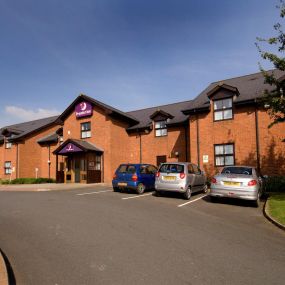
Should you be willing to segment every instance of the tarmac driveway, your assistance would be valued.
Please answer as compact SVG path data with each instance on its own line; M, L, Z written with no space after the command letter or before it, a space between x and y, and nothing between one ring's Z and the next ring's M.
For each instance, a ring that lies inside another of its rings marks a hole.
M102 186L60 191L24 192L0 192L0 247L9 259L14 272L16 284L38 285L53 284L163 284L283 284L285 276L285 233L272 225L263 217L261 208L257 209L245 202L231 201L214 204L203 194L194 195L188 203L176 195L169 194L165 197L154 197L150 192L140 197L133 193L114 193L110 187Z

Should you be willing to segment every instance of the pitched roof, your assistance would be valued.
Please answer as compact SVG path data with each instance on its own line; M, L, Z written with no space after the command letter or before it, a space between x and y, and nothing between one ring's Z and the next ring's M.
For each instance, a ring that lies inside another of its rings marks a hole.
M58 140L58 134L55 132L53 132L47 135L48 136L43 137L37 141L39 144L52 143L57 142Z
M98 147L94 144L86 141L75 139L67 139L66 141L55 150L52 152L55 154L61 154L60 152L68 145L71 144L73 144L81 150L85 152L90 151L100 152L104 152L104 150L102 148ZM66 153L62 154L64 155L66 155Z
M188 120L188 117L181 112L182 109L191 104L192 100L188 100L190 101L185 101L171 104L163 105L149 108L132 111L127 113L136 118L139 122L139 123L127 129L130 130L137 130L135 129L145 128L151 125L152 125L152 119L150 118L155 112L159 110L169 114L173 116L173 118L168 120L168 125L172 125L180 123L182 123Z
M238 77L217 81L212 83L205 89L187 106L182 109L186 114L188 111L192 111L204 108L206 109L210 107L210 102L208 97L208 93L217 86L224 84L237 88L239 95L236 99L234 103L237 104L243 102L252 101L263 96L263 91L266 89L271 90L274 88L269 85L264 83L264 77L261 71L256 73ZM284 77L284 72L276 69L267 71L269 74L272 73L278 78Z
M13 140L17 140L22 138L32 133L40 130L48 126L55 124L58 117L59 116L52 116L54 117L50 117L36 120L7 126L0 129L0 135L1 133L0 140L5 138L2 134L3 131L8 131L14 133L14 135L9 139Z
M134 124L138 123L137 119L127 113L112 107L95 99L83 94L80 94L67 108L58 118L59 120L63 120L70 112L74 111L74 108L76 104L83 100L85 100L91 103L104 109L108 112L108 114L112 116L116 116L124 119L127 120L133 124Z

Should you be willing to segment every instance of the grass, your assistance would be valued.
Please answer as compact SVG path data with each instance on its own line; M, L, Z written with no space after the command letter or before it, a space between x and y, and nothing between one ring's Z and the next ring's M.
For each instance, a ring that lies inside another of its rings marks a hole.
M285 193L279 194L271 194L268 200L269 212L269 213L275 220L279 222L285 226Z

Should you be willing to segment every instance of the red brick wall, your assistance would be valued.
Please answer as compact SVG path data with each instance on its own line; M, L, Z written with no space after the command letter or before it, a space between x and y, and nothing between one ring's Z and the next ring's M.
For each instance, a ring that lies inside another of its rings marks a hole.
M140 163L140 145L139 136L135 134L128 134L126 130L128 123L112 118L105 113L101 108L95 106L93 109L93 113L92 117L77 119L74 112L67 116L64 122L63 133L64 140L69 138L74 139L81 139L80 124L84 122L91 122L91 138L85 139L84 140L88 141L103 149L104 151L104 182L110 182L117 167L122 163ZM156 138L153 131L148 134L142 133L142 162L156 164L156 156L161 155L166 155L169 161L185 160L185 152L186 148L185 143L185 132L184 127L176 127L168 129L168 136L164 137ZM175 157L173 153L177 151L180 153L179 158Z
M19 178L32 177L36 177L36 173L35 169L38 168L38 177L48 177L48 149L46 146L42 146L37 143L38 140L50 134L59 128L59 126L51 126L28 137L21 143L19 143ZM51 155L51 178L55 178L55 156ZM51 152L54 150L57 145L53 145L51 148Z
M255 116L255 107L253 106L234 108L234 118L231 120L214 122L212 109L208 114L198 114L199 124L200 156L200 166L210 177L221 169L214 166L214 144L235 143L235 163L238 165L246 165L257 166L256 141ZM285 166L284 162L285 146L281 141L282 133L284 138L285 125L277 125L270 129L267 127L270 122L270 118L264 110L258 110L259 132L261 169L264 174L273 175L284 174ZM196 116L190 116L190 151L192 163L198 163L197 154L197 120ZM203 163L203 155L209 155L209 163Z

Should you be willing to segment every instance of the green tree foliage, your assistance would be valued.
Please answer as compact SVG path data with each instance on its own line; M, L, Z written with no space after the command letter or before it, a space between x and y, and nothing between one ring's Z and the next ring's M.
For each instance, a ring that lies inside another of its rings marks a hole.
M284 98L285 90L285 77L280 79L275 76L273 72L268 72L264 70L260 64L259 64L261 72L263 73L265 79L265 83L273 87L269 91L265 89L264 95L262 99L262 103L268 108L268 112L273 120L269 127L271 127L276 124L285 122L285 96ZM269 60L273 64L275 68L281 71L285 71L285 59L284 55L285 49L285 34L281 25L282 24L278 23L273 26L276 34L276 36L265 39L257 37L258 44L257 42L256 45L261 56L265 60ZM284 0L280 0L280 5L276 7L279 9L281 21L283 21L285 16L285 5ZM276 48L275 53L269 51L265 51L260 47L259 43L264 44L270 45L271 49L275 51Z

